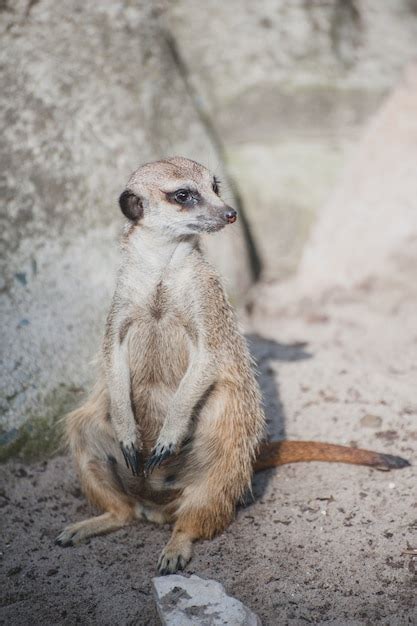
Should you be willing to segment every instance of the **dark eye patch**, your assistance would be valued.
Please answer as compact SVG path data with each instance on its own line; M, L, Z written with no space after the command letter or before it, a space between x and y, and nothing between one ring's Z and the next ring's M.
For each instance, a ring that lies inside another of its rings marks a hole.
M201 198L199 192L186 188L182 188L172 192L167 193L166 196L169 201L173 203L178 204L186 208L190 208L194 206L200 202Z
M215 176L214 175L212 186L214 193L219 196L220 194L220 180Z

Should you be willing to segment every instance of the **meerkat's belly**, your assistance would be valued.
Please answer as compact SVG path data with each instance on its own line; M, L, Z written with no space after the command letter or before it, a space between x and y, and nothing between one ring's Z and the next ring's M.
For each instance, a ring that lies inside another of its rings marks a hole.
M144 431L143 435L152 443L156 438L165 416L170 403L187 369L191 353L193 349L193 343L182 317L175 310L164 315L157 315L151 310L147 315L139 316L132 325L129 332L129 356L131 376L131 391L133 410L138 423Z

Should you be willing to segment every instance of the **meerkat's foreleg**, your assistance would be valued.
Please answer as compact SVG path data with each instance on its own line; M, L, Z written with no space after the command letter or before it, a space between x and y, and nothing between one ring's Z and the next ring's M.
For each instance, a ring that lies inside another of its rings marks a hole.
M135 476L139 474L141 461L139 436L131 404L131 389L128 347L128 341L119 341L119 337L115 337L105 351L106 377L110 398L110 411L112 424L117 437L127 465Z
M204 350L200 350L190 362L189 366L174 396L166 416L155 446L145 468L146 473L150 473L168 457L176 453L189 432L193 411L198 403L214 382L216 377L215 368L210 354Z

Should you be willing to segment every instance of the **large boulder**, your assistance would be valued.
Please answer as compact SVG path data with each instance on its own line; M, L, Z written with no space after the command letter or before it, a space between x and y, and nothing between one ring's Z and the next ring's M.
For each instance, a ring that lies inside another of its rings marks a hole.
M123 222L116 201L131 172L142 163L176 153L214 166L221 179L225 177L219 153L189 94L183 76L159 25L159 9L151 3L81 0L64 2L21 0L1 5L1 92L2 140L0 148L2 197L1 224L2 249L1 310L1 379L0 402L3 455L23 447L39 455L55 444L50 427L55 418L75 402L94 376L91 359L98 349L113 286L118 254L117 237ZM225 278L232 299L240 302L250 283L252 274L240 223L208 241L209 254Z
M358 287L366 289L376 281L393 285L408 285L417 268L417 179L416 174L417 152L417 63L409 67L402 80L369 124L343 175L332 196L321 212L310 239L304 250L298 272L294 278L285 282L259 286L252 295L259 314L275 314L302 297L307 302L337 291Z
M322 291L335 286L346 288L361 284L374 277L385 277L392 280L401 280L401 265L405 258L413 258L417 268L417 174L417 64L410 66L399 84L370 123L353 157L333 195L322 211L311 238L303 254L299 272L299 279L305 292L311 289Z
M182 0L169 4L169 26L201 100L215 124L224 144L230 167L241 191L250 226L263 264L263 278L268 281L283 278L295 270L317 214L326 201L363 126L378 107L387 91L395 84L405 64L415 56L417 36L416 3L409 0L370 0L366 2L351 0L329 0L325 2L307 2L303 0L263 0L257 3L250 0L214 0L206 4Z

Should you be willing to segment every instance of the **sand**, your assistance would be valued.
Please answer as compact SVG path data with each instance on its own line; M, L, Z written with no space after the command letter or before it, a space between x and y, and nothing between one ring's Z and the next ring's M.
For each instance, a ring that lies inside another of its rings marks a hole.
M387 473L359 467L313 463L283 467L256 475L253 485L254 500L239 508L235 522L214 541L197 543L187 572L216 580L259 615L264 625L291 624L417 624L417 558L401 554L409 546L417 548L417 509L415 467ZM291 305L277 307L265 298L254 308L253 331L264 337L251 340L252 351L257 359L271 435L349 443L404 456L415 463L417 456L417 399L415 394L417 330L415 319L417 292L410 281L370 281L360 289L340 290L313 300L293 300ZM169 537L169 528L140 523L74 548L63 549L54 545L54 538L67 523L87 517L92 511L82 495L69 457L63 456L29 466L15 460L0 468L2 581L0 623L17 625L36 624L159 624L150 586L159 553Z

